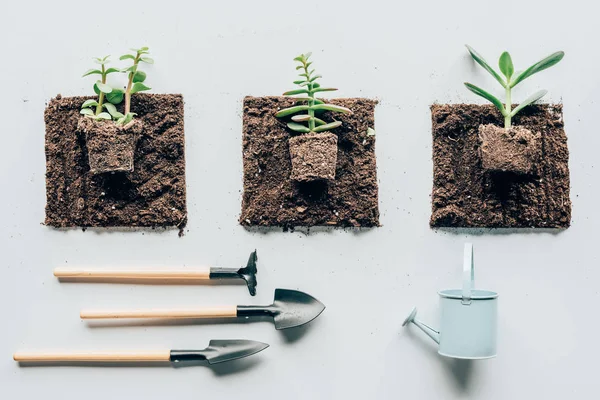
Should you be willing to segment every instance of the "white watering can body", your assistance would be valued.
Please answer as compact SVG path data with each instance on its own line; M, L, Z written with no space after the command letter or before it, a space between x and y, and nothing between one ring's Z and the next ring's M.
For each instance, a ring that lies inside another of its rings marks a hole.
M404 322L403 326L411 322L421 329L439 345L438 353L443 356L462 359L483 359L496 357L497 331L497 305L498 293L490 291L473 289L474 283L473 248L472 244L465 244L463 275L463 288L439 291L441 313L440 330L438 331L415 318L417 311L415 307Z

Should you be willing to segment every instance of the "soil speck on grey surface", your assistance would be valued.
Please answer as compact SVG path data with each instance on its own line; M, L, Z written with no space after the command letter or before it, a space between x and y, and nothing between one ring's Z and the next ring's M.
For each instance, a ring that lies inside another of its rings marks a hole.
M367 128L374 128L374 111L377 101L363 98L331 99L329 103L350 108L354 114L324 113L322 118L327 121L340 120L343 125L331 131L338 136L338 150L335 177L334 181L295 182L291 180L291 162L288 140L293 133L286 127L286 121L273 116L280 109L296 104L293 99L279 96L264 97L245 97L243 105L243 145L244 189L241 215L239 221L243 226L280 227L285 229L303 226L379 227L378 191L375 150L375 136L367 136Z
M458 104L454 105L431 105L433 145L433 179L431 227L504 228L569 228L571 219L570 183L568 163L569 155L563 121L562 104L542 104L526 107L513 120L513 124L529 129L532 133L541 135L542 155L537 175L523 175L506 172L491 173L483 170L480 153L479 126L485 124L503 125L503 118L493 105Z
M46 135L46 191L47 199L45 224L56 228L76 227L178 227L182 233L187 221L185 174L184 109L183 97L178 94L137 94L132 97L132 110L138 114L136 118L142 123L144 129L137 141L133 172L118 172L93 175L90 171L85 136L77 131L81 105L87 99L96 98L91 96L71 97L58 96L50 101L45 111Z

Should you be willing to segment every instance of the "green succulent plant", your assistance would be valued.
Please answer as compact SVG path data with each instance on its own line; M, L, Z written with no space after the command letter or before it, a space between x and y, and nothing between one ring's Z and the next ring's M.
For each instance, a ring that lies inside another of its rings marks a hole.
M505 129L511 128L511 120L517 113L527 106L541 99L548 92L545 90L540 90L524 100L512 111L512 89L518 84L529 77L554 65L561 61L564 56L564 51L556 52L534 64L522 72L516 74L515 72L511 56L508 52L503 52L499 59L499 68L505 79L501 76L485 61L483 57L467 44L467 49L474 60L494 77L505 90L505 105L496 97L482 89L470 83L465 83L465 86L474 93L488 100L497 107L505 119Z
M129 123L136 114L130 111L131 103L131 95L135 93L152 89L143 83L146 78L146 73L142 71L138 70L139 63L144 62L149 64L153 64L154 60L147 56L149 47L143 47L139 49L131 49L136 54L126 54L120 57L120 61L129 59L133 60L133 64L126 68L121 69L115 68L106 68L105 65L109 63L108 56L101 58L94 58L94 61L101 66L100 69L90 69L82 76L97 74L102 76L94 84L94 91L98 96L98 100L88 99L82 104L81 114L91 117L97 120L113 120L118 124L123 125ZM128 74L128 82L125 90L109 86L106 82L107 75L115 72L123 72ZM121 103L125 98L125 114L118 111L115 106Z
M106 83L107 76L112 73L119 72L121 71L116 68L106 68L106 64L110 63L109 58L111 56L106 56L102 58L94 58L94 62L100 65L99 69L97 68L91 69L84 73L83 77L91 75L100 75L100 79L95 82L93 87L95 92L99 96L97 101L92 99L86 100L82 105L81 114L92 117L98 120L112 120L112 114L108 112L104 112L103 109L107 109L107 111L114 109L116 112L116 109L112 103L105 103L105 95L107 100L111 101L110 95L114 89Z
M132 65L122 70L124 72L128 74L128 82L125 91L121 91L125 99L125 115L117 120L117 123L124 124L130 122L135 114L131 112L131 95L143 91L152 89L143 83L147 77L146 73L138 69L140 62L151 64L153 64L154 60L147 56L149 48L147 47L142 47L139 49L130 49L136 54L126 54L121 56L119 60L132 60Z
M336 91L338 89L321 87L317 81L322 75L316 75L314 69L308 70L312 63L309 59L311 55L310 51L293 59L301 64L295 68L302 71L299 75L301 79L292 82L300 87L284 93L283 96L300 96L294 98L298 104L281 110L274 115L279 118L286 117L292 115L292 121L286 124L291 130L302 133L323 132L339 127L342 123L341 121L336 121L328 123L316 116L316 114L325 111L330 111L344 113L353 113L349 108L328 104L321 100L316 98L316 94L322 92Z

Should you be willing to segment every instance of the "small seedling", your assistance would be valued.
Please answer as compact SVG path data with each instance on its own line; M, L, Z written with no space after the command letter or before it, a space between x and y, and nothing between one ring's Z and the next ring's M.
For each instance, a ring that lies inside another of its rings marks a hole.
M121 98L122 99L124 93L125 105L124 116L117 119L117 124L126 124L132 120L135 113L131 113L131 94L152 89L143 83L146 78L146 73L138 69L139 63L142 62L150 64L154 63L153 59L147 56L149 48L147 47L143 47L139 49L130 49L136 53L121 55L120 60L132 60L134 64L120 71L128 73L128 82L125 91L120 90Z
M92 117L98 120L112 120L112 113L103 112L104 107L110 112L112 110L117 111L113 104L108 103L104 103L105 95L110 102L114 98L109 95L114 91L106 82L107 75L116 72L120 72L120 70L116 68L106 68L106 66L109 62L109 56L105 56L104 58L94 58L94 61L101 66L100 69L91 69L84 73L83 77L91 75L100 75L100 79L94 83L94 90L99 97L97 101L92 99L86 100L83 104L80 113L84 115ZM91 108L95 107L95 111Z
M315 69L308 71L312 63L309 59L312 53L308 52L293 59L301 64L295 68L302 71L299 75L301 79L294 81L300 88L286 92L282 95L287 96L291 96L302 95L294 98L298 103L306 103L283 109L275 114L276 117L284 117L298 113L302 113L291 117L292 121L286 125L292 130L301 133L324 132L338 127L342 124L341 120L328 123L315 116L315 112L326 111L330 111L344 113L351 113L351 109L331 104L327 104L323 101L316 98L315 94L321 92L337 91L333 88L323 88L316 81L322 75L315 75ZM301 124L306 122L306 126Z
M478 87L469 83L465 83L465 86L474 93L488 100L498 108L505 119L505 129L511 128L511 119L520 111L525 107L535 102L543 97L548 92L545 90L540 90L520 103L514 110L511 110L512 104L512 89L518 84L527 78L556 64L565 56L563 51L556 52L536 63L524 71L519 73L515 74L513 63L509 52L503 52L499 59L499 69L506 79L503 79L474 49L467 45L468 50L473 59L494 77L502 86L505 90L506 100L504 106L498 98Z

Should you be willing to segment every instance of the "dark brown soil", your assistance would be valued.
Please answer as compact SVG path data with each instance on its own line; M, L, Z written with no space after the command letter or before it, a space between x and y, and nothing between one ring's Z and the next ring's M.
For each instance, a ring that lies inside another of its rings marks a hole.
M485 172L510 172L523 175L539 175L539 167L541 166L542 152L541 134L539 132L535 133L521 126L513 126L509 129L491 124L479 126L480 155L482 167Z
M327 101L353 110L353 115L323 113L323 119L328 121L339 120L344 124L331 132L338 136L338 148L335 181L295 182L291 180L291 163L288 141L291 134L284 122L274 116L276 111L294 104L292 99L281 97L245 97L243 108L243 144L244 190L240 223L246 226L274 226L286 229L300 226L379 227L378 191L375 150L375 136L367 136L367 128L374 128L374 110L378 101L360 98L334 99Z
M80 106L86 100L93 97L57 97L51 100L45 111L46 133L46 183L47 199L45 224L54 227L179 227L181 232L187 221L185 174L183 96L176 94L135 94L132 98L132 111L139 114L135 117L145 126L142 135L138 138L134 160L134 170L130 172L120 172L95 175L90 173L85 135L77 133Z
M142 123L136 119L124 126L118 125L111 121L102 120L98 122L92 118L83 116L79 118L78 127L78 132L84 134L90 169L91 174L122 171L123 172L131 172L133 168L134 153L137 141L142 131Z
M493 173L485 172L482 167L478 131L480 124L504 125L502 117L493 105L479 105L459 104L455 105L435 105L431 106L432 116L434 179L432 198L432 213L430 225L434 227L568 228L570 224L571 216L570 186L568 163L569 155L562 114L562 105L541 104L528 107L514 118L514 124L528 129L535 134L541 134L542 148L542 159L538 168L540 176L515 174L505 172Z
M289 148L292 166L291 179L300 182L309 182L319 180L331 181L335 179L335 172L337 160L337 135L330 132L325 132L321 133L311 133L295 136L289 138Z

